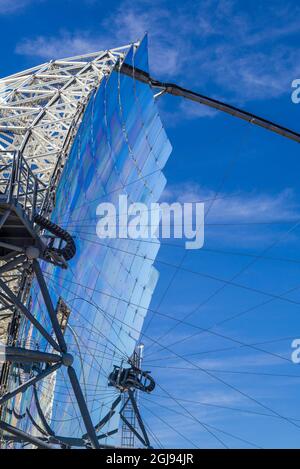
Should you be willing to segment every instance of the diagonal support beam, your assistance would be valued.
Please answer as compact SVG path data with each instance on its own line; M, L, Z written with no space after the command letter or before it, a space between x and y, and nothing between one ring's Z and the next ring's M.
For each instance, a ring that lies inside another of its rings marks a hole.
M23 304L16 295L14 295L8 286L0 278L0 286L1 288L11 300L13 304L15 304L24 315L38 330L41 334L48 342L54 349L60 352L61 351L59 346L53 338L39 322L29 311ZM0 294L1 297L1 291Z
M15 396L20 393L22 393L31 386L35 384L42 379L43 379L60 368L61 364L62 363L58 363L54 365L47 368L47 369L40 373L36 376L30 379L13 390L8 392L1 397L0 398L0 406Z
M99 443L97 437L86 402L84 398L80 384L75 371L72 366L67 366L68 373L74 393L76 399L80 410L81 415L85 425L87 432L87 434L90 440L92 445L94 449L99 449Z
M0 219L0 229L2 228L7 219L10 214L10 210L9 209L5 211L2 215Z
M14 269L21 263L23 263L28 258L24 255L19 255L14 258L14 259L0 267L0 275L1 275L6 272Z
M109 437L107 436L111 436L117 433L118 433L119 429L117 428L113 430L112 430L98 436L98 440L100 440Z
M96 432L97 431L101 429L111 418L115 413L115 410L116 408L119 404L121 400L121 394L113 403L110 410L101 420L95 427Z
M120 418L131 431L139 440L144 446L148 447L147 443L146 442L143 438L136 430L133 426L123 415L124 414L120 414Z
M5 431L17 437L21 441L27 442L32 444L37 447L43 449L55 449L55 446L47 443L44 441L25 432L20 429L8 424L5 422L0 420L0 428Z
M60 326L53 305L43 274L38 261L35 259L33 262L33 268L36 275L37 280L39 284L41 292L43 296L44 300L51 322L53 328L59 345L62 352L67 352L67 346Z
M122 420L134 434L141 442L142 444L148 448L151 448L150 442L145 428L142 419L132 390L128 388L128 398L122 408L120 412L120 416ZM130 400L134 410L141 432L142 432L142 437L133 426L126 418L123 414L123 411L129 401Z
M120 394L114 402L113 402L109 411L98 423L95 427L94 426L96 432L100 430L112 417L115 413L116 412L115 409L117 407L121 400L121 396ZM85 434L81 437L84 439L88 437L88 436L89 435ZM99 435L98 438L100 438Z

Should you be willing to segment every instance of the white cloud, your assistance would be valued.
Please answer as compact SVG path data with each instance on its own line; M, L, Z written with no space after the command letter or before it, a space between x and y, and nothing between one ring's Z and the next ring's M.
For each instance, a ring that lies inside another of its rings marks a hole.
M293 191L288 189L276 194L261 193L254 191L249 193L241 192L234 194L219 193L215 199L215 192L192 183L187 183L176 186L167 186L161 198L162 201L173 202L204 202L204 208L206 215L204 228L205 232L205 244L209 241L228 246L251 247L265 246L278 240L281 236L278 230L282 231L281 223L290 223L283 228L288 233L282 238L282 242L292 242L298 239L297 231L287 231L300 221L300 204L296 202ZM174 223L180 223L180 219L175 218Z
M275 98L285 93L289 93L292 79L300 74L300 67L297 60L298 52L295 48L280 46L270 53L259 51L254 51L240 52L240 48L225 44L216 48L210 55L208 50L203 58L203 65L201 66L202 78L205 82L211 77L212 81L217 85L223 89L227 89L235 98L238 97L239 102L243 102L253 99L264 99Z
M164 100L159 98L158 102L160 114L163 122L167 125L168 128L175 127L181 122L183 118L189 120L205 118L213 118L219 115L221 113L214 109L207 106L196 103L183 99L184 100L179 100L174 104L174 108L170 111L167 107Z
M38 36L33 40L29 39L25 39L17 45L16 50L18 54L26 55L34 57L35 56L45 59L51 59L57 57L59 53L59 58L74 55L78 55L91 52L96 51L101 49L100 45L96 39L94 40L90 38L88 33L83 32L79 34L72 34L65 31L61 31L58 37L50 37Z
M293 190L288 188L277 194L259 193L255 192L245 193L239 193L234 196L224 193L215 194L215 191L210 190L193 183L187 183L179 185L167 186L161 198L161 200L187 202L205 201L205 210L209 209L208 223L239 223L256 221L261 222L294 221L300 219L300 208L299 204L295 202Z
M72 33L65 31L60 31L56 37L46 37L42 36L34 38L26 38L16 46L16 52L20 54L39 57L46 59L51 59L55 57L59 54L60 57L76 54L81 54L131 43L142 38L148 30L151 42L150 53L152 60L153 71L171 75L177 72L180 64L180 46L183 39L174 40L167 30L161 27L163 22L169 20L169 14L168 10L158 9L154 15L150 5L148 10L138 7L127 6L126 0L116 12L101 22L99 30L101 30L101 34L94 34L89 31L76 31Z
M180 113L184 114L185 118L191 119L205 117L215 117L218 113L218 111L212 108L210 108L204 105L200 105L196 103L190 101L184 100L180 102L179 109Z
M88 31L59 32L56 37L47 37L27 38L22 43L17 45L16 51L21 54L36 56L46 59L61 56L84 53L125 44L140 39L147 30L149 34L151 72L160 78L173 79L192 86L204 92L208 86L214 85L216 93L230 95L238 102L244 102L248 100L275 98L289 92L291 80L300 74L300 68L297 47L285 40L300 30L299 8L289 8L288 2L284 8L276 2L265 6L263 13L255 9L255 16L244 10L233 0L203 0L199 2L188 2L183 5L166 8L164 0L158 3L142 0L136 4L124 0L121 4L104 19L99 21L99 34ZM183 105L182 110L188 118L214 115L212 111ZM90 6L97 13L97 2L90 2Z
M197 361L193 360L193 363L197 366L204 369L211 370L219 370L224 371L228 370L237 371L245 371L249 372L253 371L257 371L258 368L261 368L286 365L284 361L278 356L259 353L254 354L238 355L233 355L229 357L222 359L206 359ZM286 351L280 355L286 355Z
M27 6L33 3L34 3L35 0L0 0L0 15L5 15L14 13L20 10L22 10Z

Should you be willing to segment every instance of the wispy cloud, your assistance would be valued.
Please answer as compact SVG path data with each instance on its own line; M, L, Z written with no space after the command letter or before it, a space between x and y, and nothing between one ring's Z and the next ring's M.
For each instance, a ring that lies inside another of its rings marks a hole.
M216 195L214 191L193 183L167 186L161 199L168 202L204 202L204 210L207 215L205 221L205 242L214 241L225 244L243 246L258 246L272 242L282 237L285 243L298 239L295 232L288 233L289 228L297 224L300 219L300 205L295 196L294 191L288 188L276 194L263 193L254 191L248 193L240 192L233 194L221 192ZM282 223L292 224L287 226L283 225L287 233L286 236L281 235ZM222 236L220 239L220 227L214 225L221 225ZM173 221L179 223L180 219Z
M35 3L35 0L0 0L0 15L6 15L14 13L24 9L26 7L31 4Z
M171 111L168 110L162 101L159 103L160 107L160 111L162 118L162 120L168 124L168 128L172 127L176 127L183 117L189 120L203 118L213 118L218 115L218 111L212 108L189 101L185 100L176 102L176 107Z
M19 54L39 57L45 59L49 59L57 57L58 51L61 58L66 56L75 55L79 55L81 54L99 50L101 47L105 48L105 43L100 42L96 39L91 38L89 32L73 33L73 34L67 31L62 30L57 37L51 37L39 36L33 39L25 39L17 45L16 52Z
M294 193L292 189L288 188L276 194L260 193L254 191L249 193L240 192L235 195L227 194L222 192L217 194L213 191L191 182L183 184L167 186L162 196L162 200L185 202L197 202L205 201L206 209L210 208L208 221L211 223L220 223L225 222L232 223L257 221L258 222L295 221L300 219L300 204L296 202Z
M163 74L175 74L180 64L180 48L182 45L182 38L175 39L169 32L162 27L164 23L169 21L170 17L168 9L156 8L156 13L150 4L145 8L147 1L143 1L137 6L132 6L125 0L115 12L106 19L100 22L100 34L89 31L78 31L72 32L61 30L56 37L47 37L41 36L33 38L26 38L16 46L16 53L21 54L49 59L56 57L58 51L61 56L76 54L88 53L97 50L115 47L133 42L141 38L148 31L151 38L150 54L152 59L152 64L154 71L159 71Z
M132 42L142 37L146 30L149 34L150 62L152 72L162 78L172 77L184 83L191 82L203 92L213 85L218 94L225 94L240 102L255 99L265 99L277 97L290 91L291 80L300 73L298 48L289 39L300 30L300 7L289 7L288 3L283 7L281 2L264 3L264 9L258 8L249 13L248 9L243 9L235 0L205 0L167 7L164 0L154 4L148 0L143 0L135 4L127 0L123 0L121 4L104 19L99 21L99 32L87 31L60 31L56 37L46 37L26 38L16 48L17 53L45 58L57 57L57 50L61 56L89 52ZM184 105L183 111L189 117L213 116L213 112ZM97 2L90 2L89 6L97 15ZM5 0L4 5L10 4Z

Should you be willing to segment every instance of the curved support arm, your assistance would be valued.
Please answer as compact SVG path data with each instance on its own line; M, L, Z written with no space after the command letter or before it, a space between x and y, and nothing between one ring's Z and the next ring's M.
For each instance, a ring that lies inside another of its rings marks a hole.
M282 126L278 124L244 110L238 108L229 104L220 101L198 93L184 88L176 84L164 82L154 79L146 72L137 68L135 68L123 62L119 72L132 77L137 80L156 88L160 88L163 93L167 93L175 96L179 96L207 106L221 111L273 132L278 134L284 137L300 143L300 133Z

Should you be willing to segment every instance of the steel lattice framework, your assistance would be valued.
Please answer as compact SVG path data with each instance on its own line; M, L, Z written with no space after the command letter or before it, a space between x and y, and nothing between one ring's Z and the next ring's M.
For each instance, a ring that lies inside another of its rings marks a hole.
M7 77L0 80L0 194L8 200L15 195L31 220L35 213L45 213L47 217L52 209L59 177L90 96L102 81L103 77L109 75L117 63L122 61L130 45L118 48L49 62ZM0 300L0 338L6 337L7 319L11 314L11 310ZM19 269L9 273L10 284L16 293L19 289L22 276ZM7 282L9 277L0 271L0 278ZM10 187L12 172L16 173L14 180L14 187ZM3 217L8 217L8 212L2 212ZM18 168L18 161L22 161L22 165ZM2 225L6 219L1 219Z
M28 442L39 447L50 448L52 443L62 446L86 446L99 447L97 433L114 412L113 408L121 401L119 397L108 414L94 428L76 372L72 366L73 358L68 351L38 259L45 260L61 267L67 267L67 261L74 255L76 248L69 234L48 220L55 203L55 194L62 170L91 95L99 86L103 78L109 75L117 65L121 66L127 52L132 45L114 49L50 62L0 80L0 359L3 363L0 378L0 427L3 441ZM12 398L58 370L62 365L67 367L70 381L87 433L77 440L55 436L43 417L47 438L36 437L6 423L1 417L1 409ZM41 334L55 353L47 353L17 346L18 325L23 315ZM46 331L42 324L33 316L26 304L34 275L38 282L52 327L53 335ZM8 386L8 379L12 365L20 363L38 366L21 385L12 390ZM67 242L64 249L50 248L39 234L45 229L49 231L59 240Z
M106 51L58 60L52 61L0 80L0 161L1 169L12 164L13 156L16 152L21 153L27 164L47 190L54 187L51 184L57 166L62 165L72 142L91 92L100 85L102 78L109 74L118 61L122 61L129 46L126 46ZM1 179L0 190L4 194L6 187L5 177ZM6 172L6 180L10 173Z

